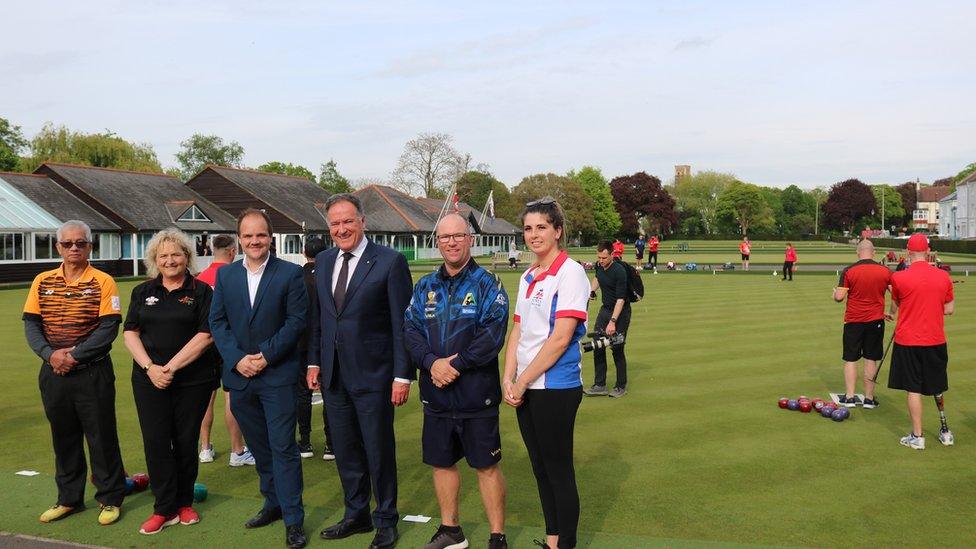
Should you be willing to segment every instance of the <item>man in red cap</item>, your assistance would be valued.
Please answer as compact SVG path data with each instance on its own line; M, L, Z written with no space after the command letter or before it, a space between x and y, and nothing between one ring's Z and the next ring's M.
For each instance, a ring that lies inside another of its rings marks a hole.
M947 389L947 350L943 317L954 313L954 297L952 283L947 273L929 264L926 259L929 248L928 238L924 234L916 233L911 236L907 245L909 268L893 274L891 281L892 303L889 314L898 312L888 387L907 391L907 401L913 431L900 439L900 443L912 449L922 450L926 447L922 427L922 395L939 395ZM944 445L952 444L952 439L939 436Z

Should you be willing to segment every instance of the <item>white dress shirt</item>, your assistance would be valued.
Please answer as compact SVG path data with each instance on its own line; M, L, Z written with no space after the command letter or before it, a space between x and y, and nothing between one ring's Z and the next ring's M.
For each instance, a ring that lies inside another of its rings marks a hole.
M256 269L252 271L249 265L249 259L245 257L242 264L245 269L247 277L248 292L251 306L254 306L256 296L259 285L270 259L270 252L263 263Z
M367 246L367 239L364 235L356 247L349 252L353 254L349 261L346 285L348 290L348 280L352 280L351 279L360 259L364 253ZM332 275L331 286L334 295L342 264L344 260L343 256L345 252L339 249Z

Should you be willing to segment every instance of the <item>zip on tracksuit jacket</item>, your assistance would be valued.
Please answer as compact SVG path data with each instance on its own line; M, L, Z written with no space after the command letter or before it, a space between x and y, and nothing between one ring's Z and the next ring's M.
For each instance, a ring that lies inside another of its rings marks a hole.
M479 266L472 258L456 276L448 276L443 265L436 271L423 277L415 286L410 305L406 310L404 328L407 348L413 363L420 371L420 393L425 413L436 416L462 418L496 416L501 398L498 355L504 344L508 322L508 296L498 277ZM455 381L443 388L436 387L432 381L430 370L434 360L458 354L450 363L460 374Z

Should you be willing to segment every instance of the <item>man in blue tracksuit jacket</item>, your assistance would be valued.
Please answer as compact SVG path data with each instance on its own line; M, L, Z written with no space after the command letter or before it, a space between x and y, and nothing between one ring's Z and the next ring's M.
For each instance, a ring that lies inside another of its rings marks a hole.
M470 227L462 216L451 214L443 218L437 226L437 241L444 263L438 270L424 277L416 284L404 324L406 346L414 364L419 370L421 400L424 407L423 462L433 467L434 485L441 511L442 523L431 540L430 547L468 546L458 521L458 497L460 477L456 464L462 457L477 471L482 497L491 532L488 548L507 548L504 533L505 484L499 465L501 450L499 427L499 405L501 401L498 355L504 344L508 320L508 297L498 277L477 265L469 254L473 240Z

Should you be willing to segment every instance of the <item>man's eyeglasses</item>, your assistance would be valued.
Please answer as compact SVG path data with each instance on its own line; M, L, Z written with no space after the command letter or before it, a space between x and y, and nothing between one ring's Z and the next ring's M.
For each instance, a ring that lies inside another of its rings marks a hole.
M453 234L447 234L437 235L436 237L439 243L445 244L451 241L462 241L465 237L470 236L466 233L455 233Z
M538 205L548 205L556 203L556 199L550 196L547 196L542 198L526 203L526 207L530 207Z
M66 249L70 249L71 248L76 247L80 249L86 247L90 242L83 240L77 241L59 241L60 246Z

